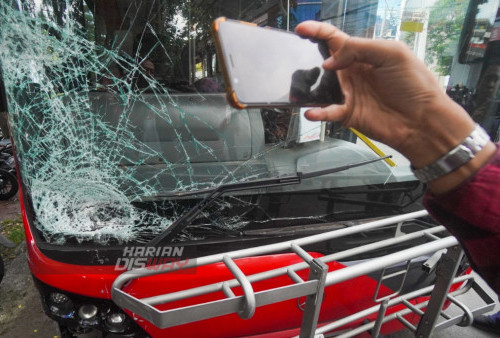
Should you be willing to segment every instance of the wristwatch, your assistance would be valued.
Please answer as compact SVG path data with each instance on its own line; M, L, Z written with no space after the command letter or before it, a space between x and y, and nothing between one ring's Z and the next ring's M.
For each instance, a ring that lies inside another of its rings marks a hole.
M474 129L469 136L466 137L463 142L439 159L423 168L419 169L415 169L412 165L411 168L415 176L423 183L427 183L456 170L474 158L476 154L486 146L490 138L486 131L480 126L477 123Z

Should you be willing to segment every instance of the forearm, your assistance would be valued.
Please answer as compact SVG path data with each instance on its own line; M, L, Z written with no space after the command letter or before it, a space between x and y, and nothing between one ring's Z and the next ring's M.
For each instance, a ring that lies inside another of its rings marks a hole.
M437 195L429 191L425 197L424 204L434 218L447 227L452 234L457 237L467 254L474 269L483 276L483 277L496 292L500 294L500 263L498 259L500 255L500 191L498 187L500 180L500 150L492 144L494 154L489 159L480 169L476 170L476 164L471 164L471 168L463 168L464 173L457 173L445 179L451 179L458 176L463 181L445 194ZM479 159L474 162L481 163L483 154ZM472 170L476 174L469 175Z
M443 93L434 105L432 110L421 114L422 118L416 125L406 138L404 143L402 143L399 150L410 160L414 168L419 169L424 167L434 162L463 142L465 138L471 134L475 127L475 123L464 110L450 99ZM428 183L429 189L436 194L444 194L460 184L473 175L483 166L489 161L496 151L496 147L492 142L488 142L479 152L475 154L474 158L455 170Z
M489 142L471 161L454 171L431 182L429 182L428 187L433 193L437 195L444 194L452 190L471 177L480 170L483 166L487 164L492 157L494 156L497 149L493 143Z

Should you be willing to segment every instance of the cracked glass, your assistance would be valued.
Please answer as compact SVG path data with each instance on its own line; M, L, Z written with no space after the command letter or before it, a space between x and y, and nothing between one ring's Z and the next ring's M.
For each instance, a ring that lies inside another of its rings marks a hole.
M203 190L229 184L317 171L373 159L379 157L350 131L337 125L306 122L302 110L251 109L237 110L228 105L210 27L213 20L220 16L291 30L297 23L306 19L336 20L342 17L348 33L365 36L373 34L379 2L350 1L350 10L340 8L338 2L325 1L322 7L317 2L255 1L64 0L4 0L0 5L0 59L16 153L27 204L32 215L31 225L43 241L52 245L78 244L103 245L147 243L166 230L206 195ZM406 164L391 166L383 160L343 171L305 180L298 184L229 192L220 197L169 240L205 242L212 240L238 239L267 235L271 228L283 235L297 231L297 227L397 213L417 200L422 192Z

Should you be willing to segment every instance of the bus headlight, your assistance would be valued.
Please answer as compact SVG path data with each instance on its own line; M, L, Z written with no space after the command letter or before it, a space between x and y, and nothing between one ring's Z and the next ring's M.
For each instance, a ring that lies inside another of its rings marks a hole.
M108 331L113 333L117 333L124 332L128 327L127 317L124 313L114 312L115 313L111 313L106 317L105 322L105 326Z
M91 304L81 305L78 311L78 314L81 319L85 320L89 320L93 319L96 315L98 311L98 309L95 305Z
M69 298L69 297L62 293L57 292L53 292L49 294L48 307L51 313L59 317L64 318L68 318L73 317L74 313L74 308L73 304Z

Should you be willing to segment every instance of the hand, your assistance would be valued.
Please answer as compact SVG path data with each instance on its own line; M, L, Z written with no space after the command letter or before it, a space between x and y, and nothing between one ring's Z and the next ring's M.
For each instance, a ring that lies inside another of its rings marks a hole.
M464 110L446 95L439 85L435 77L404 43L384 40L374 40L352 37L328 24L308 20L298 25L296 31L299 35L316 40L326 40L331 55L322 66L327 70L336 70L346 102L341 105L332 105L322 108L310 109L305 116L311 120L341 121L345 127L354 127L369 137L387 144L400 152L408 158L416 168L420 168L438 159L463 141L474 128L474 122ZM494 152L494 144L488 144L488 151L471 161L473 168L465 172L465 166L456 172L464 174L451 180L453 185L469 176L484 164L485 159ZM430 185L440 192L451 188L450 184L442 185L443 180L438 179Z
M326 40L332 56L324 62L323 67L328 70L337 70L338 75L345 98L344 104L309 110L305 116L312 120L341 121L345 127L354 127L369 137L382 142L398 150L410 159L414 166L421 167L435 160L460 143L474 129L474 124L465 111L451 100L441 89L435 77L404 43L384 40L374 40L352 37L327 24L311 21L300 24L295 31L300 35L318 40ZM435 137L440 139L444 137L448 142L433 143ZM423 151L422 147L432 148Z

